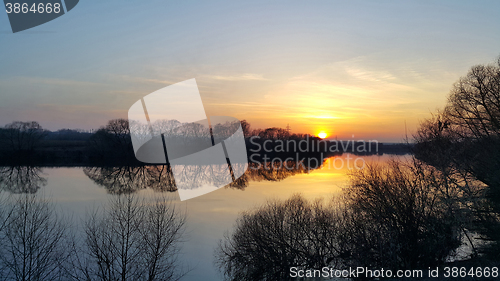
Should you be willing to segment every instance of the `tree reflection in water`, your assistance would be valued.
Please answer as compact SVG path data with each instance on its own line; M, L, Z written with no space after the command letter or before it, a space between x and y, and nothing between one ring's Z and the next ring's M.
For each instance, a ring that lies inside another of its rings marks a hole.
M212 185L216 186L225 180L225 173L223 173L228 167L225 165L178 165L174 167L169 165L143 166L132 167L128 166L116 167L90 167L84 168L84 173L98 185L103 187L111 194L128 194L148 188L152 189L159 192L175 192L178 188L187 189L194 189L206 185ZM240 189L244 190L252 181L280 181L296 174L307 173L310 169L293 161L288 161L281 165L267 163L267 165L256 164L252 163L243 175L225 187ZM230 166L232 172L240 171L247 164L234 164ZM177 169L177 177L182 186L177 185L173 175L173 168Z
M98 185L103 187L111 194L129 194L148 187L156 191L163 192L173 192L177 190L170 165L159 165L157 166L144 166L132 167L128 166L116 167L90 167L84 168L84 173Z
M0 167L0 190L1 190L16 194L25 193L33 194L37 192L41 187L47 185L47 179L41 176L43 172L42 168L38 167L26 166L11 166L7 167Z
M109 167L87 167L83 169L85 174L98 185L103 187L111 194L129 194L144 189L149 188L159 192L176 192L178 187L172 174L172 166L167 165L133 166ZM10 166L8 167L0 167L0 190L6 191L15 194L27 193L32 194L36 193L39 189L47 184L47 179L43 175L42 167L24 166ZM240 189L245 189L251 181L280 181L292 175L308 172L308 168L289 160L285 165L272 165L267 162L267 166L251 163L244 175L225 187ZM208 184L216 185L224 179L223 169L225 165L211 165L205 166L188 165L180 167L179 181L183 183L182 188L187 189L196 188ZM231 171L236 173L244 168L245 164L232 164Z
M274 163L274 165L269 162L266 165L258 163L251 163L248 168L246 172L238 179L232 183L227 186L233 188L244 190L248 186L250 182L254 181L258 182L263 181L280 181L297 174L308 173L309 169L306 167L295 161L286 161L282 165Z

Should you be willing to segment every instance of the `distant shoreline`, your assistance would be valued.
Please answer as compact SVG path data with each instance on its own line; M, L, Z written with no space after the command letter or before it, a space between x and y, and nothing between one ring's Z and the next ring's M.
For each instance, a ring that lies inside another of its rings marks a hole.
M14 155L10 157L0 157L0 166L24 166L47 167L87 167L134 166L165 165L165 163L151 164L143 163L136 160L131 150L129 155L115 155L103 160L96 159L88 147L86 141L82 140L42 140L35 151L26 151L21 156ZM355 155L382 155L386 154L393 155L399 155L412 154L411 149L412 145L405 144L383 143L379 143L377 151L365 152L353 152L349 149L343 152L326 152L321 155L325 159L330 157L337 156L347 153ZM278 158L283 160L288 157L294 156L298 153L300 157L311 158L319 158L321 153L319 152L267 152L263 151L257 152L251 150L256 148L251 145L247 138L247 153L249 158L257 153L257 158L265 157ZM0 154L6 155L10 152L0 148Z

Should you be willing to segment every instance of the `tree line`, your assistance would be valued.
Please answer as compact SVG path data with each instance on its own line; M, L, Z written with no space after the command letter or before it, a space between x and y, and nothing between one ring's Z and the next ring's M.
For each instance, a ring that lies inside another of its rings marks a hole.
M48 131L35 121L24 122L16 121L9 124L0 129L0 160L7 165L32 165L48 163L54 163L60 165L82 164L91 165L120 165L124 163L137 166L142 164L135 157L133 150L130 129L131 125L128 119L113 119L103 126L91 133L80 130L63 129L55 132ZM290 134L287 130L275 127L264 129L251 129L250 123L242 119L241 124L245 137L258 136L264 139L303 139L310 135L304 134ZM157 129L171 130L172 122L162 122ZM220 131L228 131L222 124L213 129Z

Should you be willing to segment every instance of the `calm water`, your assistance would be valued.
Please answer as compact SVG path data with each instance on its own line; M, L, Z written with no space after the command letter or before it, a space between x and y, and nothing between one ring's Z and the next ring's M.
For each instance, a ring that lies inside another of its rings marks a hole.
M231 231L239 213L261 205L270 199L287 199L292 195L298 193L309 199L326 198L338 193L347 185L349 167L345 166L347 157L357 158L361 157L347 154L338 157L327 159L322 168L310 172L292 175L280 181L251 181L244 189L230 188L223 188L200 197L180 202L176 191L170 193L178 206L187 213L186 243L182 246L182 262L193 269L183 280L220 280L221 276L213 264L213 254L218 242L226 232ZM46 179L46 185L37 191L55 200L61 211L70 217L76 226L86 217L86 213L96 207L104 206L111 195L103 187L98 185L85 174L83 168L42 168L40 176ZM362 156L364 162L385 162L395 156ZM140 196L154 196L158 192L148 188L136 192ZM344 161L344 167L340 167L341 161ZM359 160L357 164L363 163ZM351 163L351 168L355 166Z

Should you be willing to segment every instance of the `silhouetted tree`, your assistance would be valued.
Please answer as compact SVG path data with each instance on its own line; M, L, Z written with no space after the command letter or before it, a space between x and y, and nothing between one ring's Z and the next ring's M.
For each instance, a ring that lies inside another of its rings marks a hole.
M466 220L467 214L462 211L458 198L461 195L446 190L447 184L442 175L438 170L417 160L406 163L394 160L386 166L374 165L368 165L365 169L356 171L351 174L351 184L347 190L348 202L354 216L352 222L351 231L347 234L345 243L353 245L351 258L354 264L366 266L396 269L401 268L409 269L420 268L442 264L461 245L462 233L462 225Z
M311 203L297 195L285 201L270 201L263 206L252 211L244 212L238 219L234 230L221 241L216 253L216 262L227 280L290 280L290 267L317 269L328 266L338 269L362 266L374 268L399 269L412 269L443 264L462 243L462 225L467 218L467 213L463 211L458 200L449 197L458 195L450 192L446 193L446 184L440 172L431 166L416 161L409 162L394 161L386 166L372 165L363 170L352 173L350 184L345 190L343 195L326 205L318 201Z
M85 245L75 245L70 264L67 271L74 280L119 280L123 281L134 280L178 280L184 273L178 264L177 258L182 235L184 231L185 219L184 215L178 212L169 200L165 197L158 198L151 202L142 202L132 195L115 196L110 202L111 207L100 214L96 211L91 214L85 225Z
M101 128L88 139L87 146L90 154L89 157L95 161L119 163L131 163L135 162L135 158L132 146L130 135L129 124L128 120L122 119L115 119L109 121L107 125Z
M2 150L6 151L8 156L15 157L32 157L35 150L39 145L41 141L47 134L40 124L34 121L28 122L23 122L17 121L6 125L5 128L1 130L0 138L0 142L2 146Z
M456 131L460 136L465 137L483 138L490 136L500 136L500 57L495 65L477 65L472 67L466 76L461 78L454 85L451 91L445 111L449 118L450 126L455 126L462 129Z
M5 221L4 227L0 229L0 273L3 279L1 280L37 281L48 280L60 280L62 276L62 272L59 266L67 256L63 244L67 234L68 227L64 221L56 214L54 206L46 200L32 195L23 195L13 201L9 201L4 211L8 214L4 219Z
M238 219L233 233L222 240L216 251L216 262L227 280L291 280L289 269L293 266L308 268L320 268L324 266L330 266L338 268L342 263L341 257L347 249L338 243L344 227L344 222L338 208L333 208L325 205L320 201L310 203L298 194L285 201L269 201L263 206L255 210L243 213Z
M249 123L245 120L241 120L241 125L244 135L244 137L248 137L252 136L251 130L251 126L250 123Z
M277 139L284 140L288 138L289 137L289 133L286 129L275 127L271 128L268 128L260 132L258 136L264 139L271 139L275 140Z
M477 181L482 184L486 200L468 200L475 202L469 207L475 210L476 218L478 223L474 227L483 234L483 238L495 241L500 241L500 222L498 218L500 213L500 159L500 58L496 64L473 66L465 76L460 78L453 86L445 109L422 123L415 136L415 155L419 158L434 166L457 182L466 193L470 190L471 184L478 185ZM492 253L499 252L494 249ZM456 178L460 178L459 182ZM499 258L498 254L494 254Z

